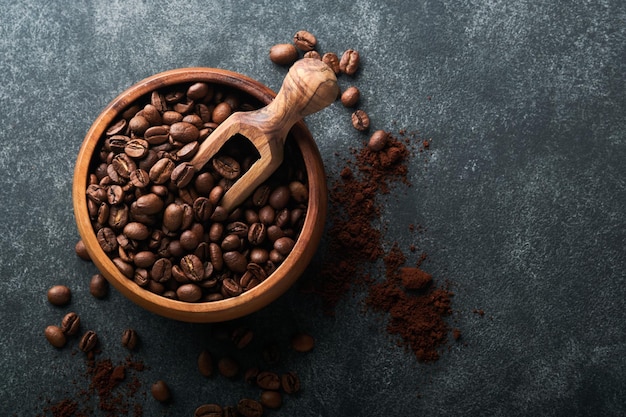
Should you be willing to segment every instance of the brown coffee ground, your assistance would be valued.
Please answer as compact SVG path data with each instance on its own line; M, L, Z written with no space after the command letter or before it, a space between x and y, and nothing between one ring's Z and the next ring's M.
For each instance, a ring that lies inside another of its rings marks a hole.
M363 289L367 292L365 303L371 310L387 314L389 318L386 330L389 334L399 337L399 344L412 350L419 361L433 361L438 359L440 350L447 342L450 330L445 319L451 312L450 304L452 293L447 289L435 285L431 275L419 268L427 254L422 254L416 267L405 266L406 258L396 243L391 243L392 248L386 255L383 246L390 243L385 242L380 217L381 211L379 198L401 184L409 188L407 161L412 153L408 146L414 146L413 151L422 152L431 145L428 140L416 140L415 134L401 131L396 135L390 135L390 139L383 150L376 152L365 147L353 151L353 159L346 161L340 173L340 179L330 187L330 224L327 246L323 256L321 269L307 289L321 296L326 314L333 314L335 306L353 289ZM384 278L374 276L378 262L383 258L385 267ZM409 230L424 229L411 224ZM411 253L416 251L416 245L410 244Z

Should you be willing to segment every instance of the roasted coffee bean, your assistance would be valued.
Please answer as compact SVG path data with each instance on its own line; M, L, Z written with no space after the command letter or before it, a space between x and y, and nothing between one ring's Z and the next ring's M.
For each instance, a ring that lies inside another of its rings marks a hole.
M170 260L166 258L160 258L155 261L150 272L151 279L157 282L166 282L171 276L171 271L172 265Z
M152 215L160 213L163 208L164 204L163 200L159 196L154 193L151 193L140 196L135 202L136 206L136 213L146 215Z
M298 203L306 203L308 200L308 189L302 182L298 181L293 181L289 183L288 189L289 187L291 197Z
M225 236L220 245L220 247L224 252L234 251L238 250L241 246L241 239L239 236L232 234Z
M149 148L149 144L146 140L142 139L135 138L127 142L125 146L124 151L129 157L136 159L140 159L144 157L147 153Z
M265 264L269 258L269 253L266 249L262 248L253 248L250 252L250 261L257 264Z
M261 417L263 414L263 408L261 404L257 401L252 399L247 398L243 398L238 402L237 407L237 412L244 417Z
M282 395L277 391L269 390L265 390L261 393L259 402L266 408L275 409L279 409L282 404Z
M133 240L144 240L151 236L151 232L149 228L145 224L138 222L129 222L123 229L124 235Z
M206 83L202 82L196 82L188 87L186 94L189 99L194 100L199 100L205 98L212 91L212 87Z
M139 337L137 333L134 329L129 328L123 331L121 339L122 346L123 346L130 350L134 350L137 346L139 342Z
M365 111L359 109L354 112L351 117L353 126L356 130L363 131L367 131L370 125L370 121L369 117Z
M223 253L223 260L225 265L231 270L236 273L242 273L246 271L247 263L248 263L246 257L242 253L235 251L229 251Z
M262 244L266 237L266 226L262 223L258 222L250 225L248 229L248 233L247 237L250 244L257 246Z
M194 181L194 186L199 195L204 196L208 196L210 192L213 188L215 184L215 180L212 174L208 172L199 172Z
M119 271L125 276L131 279L134 275L134 267L129 263L123 260L119 257L115 257L112 261Z
M356 50L352 49L348 49L343 53L339 63L340 71L348 75L354 75L357 71L359 67L360 61L360 55Z
M306 51L308 52L304 53L303 58L307 58L321 60L322 58L318 51L312 50L310 51Z
M288 372L281 375L281 385L284 392L288 394L294 394L300 390L300 380L298 376L295 372Z
M229 102L225 101L216 105L212 113L212 118L213 122L220 124L226 120L233 112L233 108Z
M259 373L256 379L256 383L260 388L268 390L278 390L281 384L280 381L280 377L276 373L269 371L264 371Z
M341 95L341 102L345 107L350 108L356 106L360 99L360 91L356 86L352 86L343 91Z
M288 66L294 63L298 58L298 51L296 47L292 44L283 43L274 45L270 48L269 55L270 60L274 63L278 65L284 66Z
M223 417L223 411L222 407L216 404L205 404L200 406L196 409L194 413L194 417Z
M253 331L248 328L244 326L239 326L233 330L231 335L231 339L233 343L238 349L242 349L249 345L252 340L254 336Z
M183 257L180 263L180 267L185 276L191 281L198 282L204 279L204 269L202 261L195 254L190 254Z
M150 274L146 269L142 268L137 268L134 273L133 280L135 283L141 287L146 287L148 284L150 280Z
M64 347L67 341L66 336L60 327L54 325L50 325L45 328L44 334L49 343L56 348L60 348Z
M86 194L87 198L92 201L98 205L104 202L107 202L107 193L105 189L99 185L95 184L91 184L87 187Z
M111 164L116 173L121 177L127 179L129 178L131 173L137 168L136 164L128 155L124 153L120 153L113 158Z
M171 159L167 158L162 158L153 165L149 172L149 176L150 180L156 184L163 184L170 180L171 175L175 167L175 163Z
M187 283L189 284L184 284L180 286L176 289L176 294L179 300L187 302L196 302L200 300L202 296L202 289L197 285L193 283Z
M188 143L178 150L175 154L178 160L184 161L191 160L196 154L199 148L199 144L196 140L192 142Z
M62 319L60 328L65 335L70 336L77 334L80 327L80 318L78 314L74 312L69 312Z
M275 211L273 207L269 205L266 205L260 208L258 213L259 219L260 222L266 225L270 225L274 223L275 215Z
M299 49L305 52L311 51L315 48L317 44L317 40L315 36L309 32L304 30L299 30L294 36L293 41L295 46Z
M107 200L110 205L115 205L119 204L122 200L124 196L124 192L121 186L114 184L110 186L109 187L107 191ZM108 218L108 215L104 216Z
M162 119L160 111L157 107L150 103L149 103L144 106L141 112L143 116L148 121L150 125L159 125L162 123Z
M214 369L213 359L211 353L205 349L201 351L198 357L197 362L198 367L199 371L202 375L206 377L210 377L213 375Z
M199 131L197 127L190 123L181 121L174 123L170 126L169 132L170 138L176 142L187 143L197 140L199 136Z
M279 226L275 225L271 225L267 227L267 238L272 242L274 242L279 239L283 237L284 237L284 233L282 229Z
M239 372L239 365L237 361L230 357L226 356L218 360L217 364L218 370L222 376L229 378L235 377Z
M139 168L130 173L130 181L133 186L139 188L143 188L147 187L150 183L149 173L143 169Z
M89 330L83 334L78 346L81 351L87 353L95 349L98 343L98 338L97 334L93 330Z
M144 135L144 138L149 144L153 146L162 144L168 141L170 128L166 125L161 125L159 126L153 126L147 129Z
M282 237L274 241L274 249L278 251L281 255L286 256L290 253L293 248L295 244L294 240L288 237Z
M315 342L312 336L308 334L304 333L301 333L294 335L291 341L291 345L294 350L298 352L307 352L313 349Z
M185 230L180 236L179 241L181 248L185 251L189 252L193 252L197 248L200 243L203 236L203 231L196 232L195 230ZM201 226L198 222L195 225Z
M279 186L274 189L271 193L269 197L268 202L275 210L279 210L285 208L289 202L290 194L289 188L286 186Z
M80 259L87 261L91 261L91 258L82 239L79 239L76 244L75 247L75 252Z
M121 119L111 125L105 132L107 136L113 136L119 134L120 134L126 130L127 125L127 121L125 119Z
M375 152L381 151L387 144L389 140L389 133L383 130L376 130L371 136L368 142L367 147L371 150Z
M289 225L290 219L290 213L288 209L287 208L283 208L283 209L277 211L275 218L275 225L282 229L287 227Z
M239 221L235 221L230 223L226 225L225 231L230 234L233 234L239 237L246 237L248 234L248 229L249 229L248 225L243 222Z
M162 380L158 380L151 385L151 393L154 399L162 403L170 401L171 395L170 390L167 384Z
M224 263L223 257L223 253L220 246L216 243L213 242L209 244L209 249L210 261L213 266L214 270L220 271L223 269Z
M340 74L341 70L340 71L339 58L335 53L329 52L330 53L325 53L322 57L322 61L331 68L336 75Z
M135 266L139 268L149 268L153 265L157 258L157 255L151 251L145 250L136 253L133 259Z
M170 181L179 188L184 188L192 181L195 174L195 170L194 166L187 162L183 162L175 167L171 174Z
M215 206L217 206L223 195L225 191L224 188L218 185L213 188L210 192L208 197L210 202Z
M271 193L271 189L267 183L258 187L254 192L252 196L252 202L254 206L258 207L262 207L266 205L268 200Z
M129 130L137 136L142 136L150 125L149 121L144 117L140 115L135 115L129 122Z
M240 164L234 158L227 156L219 156L212 159L212 164L217 173L223 177L231 180L235 179L239 176L241 171Z
M70 288L64 285L54 285L48 289L47 294L47 298L50 304L57 306L64 306L70 303L72 294Z
M194 217L197 221L204 222L210 219L210 218L213 213L213 205L207 197L198 197L193 204L193 209Z
M176 111L170 110L166 110L168 111L163 112L162 117L163 119L163 123L170 126L176 123L182 122L184 116L180 113Z
M222 281L222 294L226 297L235 297L241 294L244 291L238 282L231 278L227 278Z
M101 299L107 296L109 289L109 282L105 279L103 275L98 273L99 274L95 274L91 277L89 289L90 294L96 298Z

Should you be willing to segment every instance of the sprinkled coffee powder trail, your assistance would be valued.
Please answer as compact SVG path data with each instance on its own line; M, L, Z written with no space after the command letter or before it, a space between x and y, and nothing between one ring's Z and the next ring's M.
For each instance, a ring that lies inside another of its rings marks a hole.
M419 361L427 362L437 360L441 349L447 342L450 329L445 318L451 313L450 300L453 294L446 288L440 288L432 281L432 276L418 267L427 255L423 254L415 267L404 266L407 259L395 242L385 242L380 223L381 212L379 198L401 183L409 188L407 161L411 155L410 146L415 146L417 152L423 152L431 144L427 141L418 141L415 134L400 130L398 135L389 135L389 140L381 151L373 151L366 147L353 151L353 160L349 160L341 171L339 180L330 187L330 225L326 250L323 255L322 266L310 288L305 289L321 296L326 314L333 314L335 306L353 289L365 289L367 293L365 303L371 310L388 314L387 333L399 337L399 344L410 349ZM385 265L384 280L373 276L377 263L382 258ZM393 247L387 255L383 249L384 243ZM411 245L411 251L415 250L415 245Z

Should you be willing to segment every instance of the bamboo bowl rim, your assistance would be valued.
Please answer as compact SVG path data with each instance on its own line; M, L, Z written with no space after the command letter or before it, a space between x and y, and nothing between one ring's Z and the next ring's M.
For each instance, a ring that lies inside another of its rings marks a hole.
M84 138L77 156L73 179L72 196L75 219L79 233L94 264L110 283L127 298L147 310L162 316L186 322L221 322L245 316L254 312L269 304L290 288L305 270L314 255L321 240L326 217L327 203L327 190L325 173L321 156L313 137L303 121L297 122L290 132L291 140L295 141L303 157L309 184L309 199L304 224L292 251L270 276L260 284L238 296L218 301L195 303L172 300L144 289L121 273L99 245L88 214L86 188L92 158L107 128L129 105L154 90L174 85L201 81L224 86L241 91L258 100L265 106L276 96L273 91L258 81L238 73L222 69L203 67L192 67L170 70L156 74L134 84L111 101L94 121Z

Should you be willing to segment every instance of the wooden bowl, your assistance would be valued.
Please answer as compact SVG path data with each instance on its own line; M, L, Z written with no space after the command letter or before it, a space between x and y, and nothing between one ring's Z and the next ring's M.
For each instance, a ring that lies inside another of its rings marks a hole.
M219 69L197 67L171 70L146 78L123 92L109 104L97 118L87 133L78 154L73 179L73 204L78 231L93 262L110 283L126 297L147 310L166 317L187 322L217 322L229 320L247 315L269 304L287 290L302 274L314 255L321 239L327 210L327 190L322 159L310 132L303 121L296 123L290 132L291 140L295 142L303 156L309 187L309 198L304 225L292 251L271 275L260 284L238 296L218 301L192 303L169 299L141 287L121 273L100 246L89 217L86 192L92 158L97 150L108 127L131 104L152 91L179 84L202 82L229 87L244 93L266 105L275 97L275 93L267 87L252 79L237 73Z

